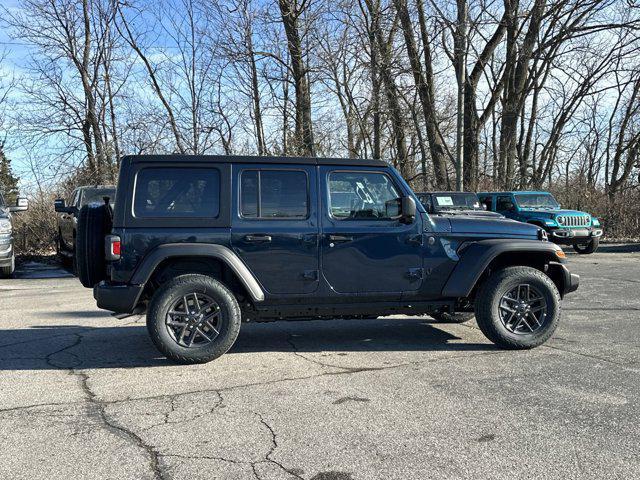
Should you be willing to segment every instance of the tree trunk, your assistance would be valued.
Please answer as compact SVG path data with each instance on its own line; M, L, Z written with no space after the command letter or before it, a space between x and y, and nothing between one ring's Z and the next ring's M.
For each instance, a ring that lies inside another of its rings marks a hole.
M438 188L444 188L446 181L445 157L444 142L437 129L437 115L434 97L434 88L431 64L430 43L426 33L426 26L423 9L419 0L419 14L421 29L425 52L425 62L429 62L426 76L420 62L420 55L413 34L413 26L409 14L406 0L393 0L398 14L404 35L407 52L411 67L414 80L419 97L425 123L430 152L434 169L435 183Z
M296 139L298 154L305 156L315 156L315 149L312 126L310 91L307 72L305 65L298 23L298 19L301 13L295 4L295 0L279 0L279 4L283 23L287 39L296 97Z

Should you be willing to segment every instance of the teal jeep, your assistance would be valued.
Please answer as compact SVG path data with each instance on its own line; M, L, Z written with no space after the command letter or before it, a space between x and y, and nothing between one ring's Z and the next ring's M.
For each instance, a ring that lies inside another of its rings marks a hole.
M512 192L483 192L478 194L480 201L490 210L515 220L536 225L543 228L547 232L549 239L558 244L572 245L575 251L581 254L589 254L595 252L599 244L599 240L603 233L601 225L597 218L585 212L561 209L560 205L549 192L537 191L516 191Z

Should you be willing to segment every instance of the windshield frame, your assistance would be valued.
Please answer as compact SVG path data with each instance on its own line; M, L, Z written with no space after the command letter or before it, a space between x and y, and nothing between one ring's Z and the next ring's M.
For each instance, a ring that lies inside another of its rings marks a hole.
M514 193L513 196L515 202L518 207L522 209L559 209L560 205L555 198L550 192L542 192L538 193L528 192L523 192L521 193ZM523 197L531 197L535 198L540 197L545 197L549 198L554 202L551 205L533 204L532 205L522 204L520 200L525 198Z

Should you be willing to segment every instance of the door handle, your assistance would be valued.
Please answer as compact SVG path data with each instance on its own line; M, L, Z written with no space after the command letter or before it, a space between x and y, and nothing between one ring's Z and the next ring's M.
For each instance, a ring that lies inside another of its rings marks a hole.
M262 234L249 234L244 237L245 240L249 242L270 242L272 241L272 237L270 235Z
M332 234L328 236L330 242L348 242L353 240L353 236L335 235Z

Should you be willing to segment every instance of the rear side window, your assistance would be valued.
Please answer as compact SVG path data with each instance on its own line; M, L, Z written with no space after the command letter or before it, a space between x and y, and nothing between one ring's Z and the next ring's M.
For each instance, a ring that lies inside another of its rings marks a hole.
M133 213L135 217L161 218L177 217L215 218L219 215L220 192L220 174L218 170L213 168L146 168L139 171L136 178Z
M303 219L308 217L308 184L306 172L302 171L264 169L266 170L244 170L241 174L240 213L245 218L274 219Z

